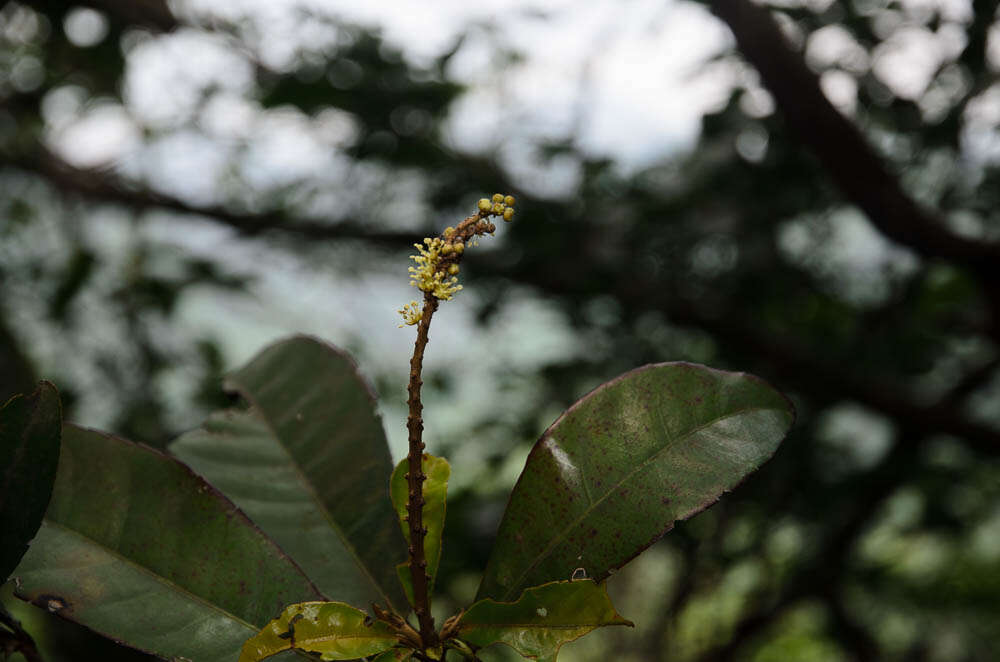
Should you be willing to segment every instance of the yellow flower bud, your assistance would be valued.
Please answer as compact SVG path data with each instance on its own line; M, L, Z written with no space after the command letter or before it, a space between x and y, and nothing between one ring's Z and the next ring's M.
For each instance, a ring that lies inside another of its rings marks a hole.
M492 207L491 201L485 198L483 198L478 201L478 209L481 211L489 211Z
M502 214L505 208L502 202L498 202L492 205L492 213L498 214Z
M448 273L453 276L458 274L460 270L460 268L458 264L451 264L448 268Z
M514 213L513 209L508 207L503 213L503 217L504 221L509 222L511 221Z
M492 200L494 203L498 203L503 202L504 198L503 194L497 193L492 196Z
M453 236L455 232L455 228L450 226L445 228L443 235L447 238L449 238Z
M454 244L454 249L455 253L461 255L464 251L464 243L460 241L459 241Z
M505 204L509 207L513 206L515 203L515 197L511 195L507 195L503 200Z

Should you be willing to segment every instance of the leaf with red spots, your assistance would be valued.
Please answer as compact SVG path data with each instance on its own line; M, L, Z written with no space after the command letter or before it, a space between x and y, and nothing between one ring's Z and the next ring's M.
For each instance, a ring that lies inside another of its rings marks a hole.
M62 447L53 494L40 531L13 574L17 596L130 646L170 659L186 658L200 662L233 662L247 639L289 603L323 598L299 568L232 503L181 463L157 451L101 433L68 425L62 429Z
M794 420L794 410L786 398L762 380L746 374L725 372L687 363L671 363L640 367L598 387L567 410L542 436L533 449L508 504L478 595L508 601L528 587L581 575L601 581L665 534L675 523L706 509L772 456Z

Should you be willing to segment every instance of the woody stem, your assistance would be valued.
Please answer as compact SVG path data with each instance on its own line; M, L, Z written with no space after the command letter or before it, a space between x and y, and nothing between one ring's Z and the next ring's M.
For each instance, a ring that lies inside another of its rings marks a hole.
M421 373L424 353L428 340L428 333L431 319L438 306L438 299L425 291L422 317L418 325L414 351L411 361L408 388L408 401L409 411L407 423L409 447L408 458L408 495L407 512L410 542L408 550L414 601L414 610L418 620L421 638L425 649L437 645L438 639L430 609L430 601L424 544L426 530L423 525L422 510L424 503L422 486L426 479L422 467L422 458L425 445L422 441L423 424L422 419L422 404L420 394L422 383Z

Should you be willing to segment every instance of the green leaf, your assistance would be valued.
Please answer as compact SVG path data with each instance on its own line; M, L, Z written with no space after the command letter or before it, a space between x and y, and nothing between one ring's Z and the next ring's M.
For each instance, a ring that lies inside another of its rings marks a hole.
M364 612L341 602L304 602L288 606L277 619L272 620L256 635L247 640L237 662L256 662L286 650L294 649L321 655L323 660L350 660L381 653L398 643L394 633L384 622L374 620Z
M245 641L289 603L323 597L288 557L230 502L181 463L157 451L100 433L66 424L62 433L62 449L54 491L41 530L14 574L17 596L129 645L168 658L184 657L199 662L233 662Z
M41 382L35 391L27 396L15 395L0 410L0 485L0 583L4 582L20 561L40 526L53 489L60 454L61 406L57 389L50 382Z
M686 363L648 365L627 373L597 388L568 409L542 436L532 450L508 504L478 595L507 601L527 587L555 580L584 576L601 581L661 537L673 524L705 509L771 457L794 420L794 411L787 399L759 378L740 373L730 373Z
M425 502L422 515L422 522L427 531L424 540L424 547L428 578L428 593L432 592L440 561L443 529L445 521L447 486L450 475L450 465L445 459L423 453L422 466L427 479L424 483L422 493ZM406 476L408 471L408 459L404 458L395 468L390 481L390 493L407 545L410 541L410 535L407 516L408 484ZM410 604L414 604L411 573L407 562L397 565L397 572Z
M382 653L373 659L373 662L404 662L412 658L413 650L405 648L393 648Z
M473 604L458 622L458 638L477 647L484 647L496 643L508 644L524 657L544 661L555 660L561 646L586 634L598 627L612 625L634 625L616 612L607 594L605 585L588 580L554 582L527 589L516 602L498 602L491 599L482 600Z
M253 404L250 411L232 410L213 414L201 429L182 436L169 449L228 496L289 554L325 594L356 604L405 604L395 577L395 565L405 559L405 548L387 492L392 461L373 396L348 357L335 348L311 338L297 337L269 346L226 382Z

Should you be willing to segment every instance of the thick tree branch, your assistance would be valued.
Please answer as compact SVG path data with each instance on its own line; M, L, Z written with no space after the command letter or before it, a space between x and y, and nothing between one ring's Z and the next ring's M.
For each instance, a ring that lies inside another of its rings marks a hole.
M712 315L689 302L671 296L659 283L651 282L636 274L624 273L607 289L626 305L638 310L661 309L675 322L702 328L727 344L760 357L767 363L771 377L814 397L852 399L888 417L917 422L928 434L943 433L959 436L976 449L989 454L1000 454L1000 432L984 425L966 420L959 407L948 404L922 405L904 388L852 372L843 365L824 362L792 339L777 337L730 313L723 316ZM49 154L45 159L13 164L41 174L61 190L73 192L98 201L119 203L137 209L157 208L197 215L208 221L226 225L250 236L268 232L319 240L355 239L400 249L413 243L412 233L371 233L355 222L330 224L292 219L282 214L243 215L221 208L194 207L179 199L126 188L103 172L73 169ZM586 295L586 285L573 278L577 270L571 265L565 270L551 268L541 273L527 273L519 266L492 264L483 255L472 258L480 270L534 286L555 294Z
M711 312L688 300L678 298L658 281L651 281L639 273L624 271L613 280L606 283L605 292L615 297L627 308L634 311L661 310L672 323L693 326L704 330L721 342L745 354L757 357L763 365L757 371L784 387L796 389L813 398L853 400L890 418L917 426L925 435L950 434L962 439L971 447L990 456L1000 454L1000 430L968 420L957 406L921 403L919 398L903 385L856 372L844 364L825 361L793 338L767 331L730 308L723 315ZM485 258L478 256L475 263L484 271L539 288L550 294L580 297L589 296L588 284L577 278L576 256L563 269L550 262L544 271L526 273L519 265L502 267L500 263L484 264Z
M138 211L158 209L199 216L208 221L227 226L248 237L275 231L295 236L318 240L362 239L372 244L395 248L411 245L415 233L393 232L373 232L366 229L358 222L349 220L331 223L294 218L281 212L253 214L238 213L221 206L195 206L176 197L129 187L104 171L75 168L52 154L39 148L38 157L8 160L9 165L40 175L62 192L75 194L98 202L119 204Z
M623 273L608 287L609 293L618 297L626 306L639 310L658 309L664 311L673 322L700 327L725 343L762 358L767 364L771 377L814 397L852 399L891 418L911 421L922 426L927 434L944 433L961 437L972 447L989 454L1000 454L1000 432L990 427L967 420L951 400L934 405L922 404L904 388L852 372L844 365L825 362L790 338L777 337L730 313L722 316L712 314L665 291L661 283L651 282L637 274ZM392 248L401 248L412 244L414 235L410 233L372 233L356 222L325 223L295 219L280 213L252 215L239 214L220 207L196 207L176 198L128 188L104 172L72 168L51 154L45 153L38 159L17 161L13 165L39 173L61 190L71 192L99 201L123 204L137 210L158 208L199 216L208 221L226 225L248 236L271 232L317 240L361 240ZM472 258L480 270L534 286L555 294L586 295L586 285L573 278L576 272L575 263L564 270L551 268L539 273L527 273L520 265L492 264L483 255Z
M965 238L951 233L943 221L932 212L923 208L904 192L899 182L853 124L838 112L822 93L817 76L807 67L802 58L791 46L766 8L753 4L748 0L709 0L710 9L726 23L735 36L740 53L758 70L765 85L773 95L789 127L798 140L813 152L848 198L864 211L872 222L884 235L924 256L948 259L972 269L989 286L996 287L999 279L1000 245Z

